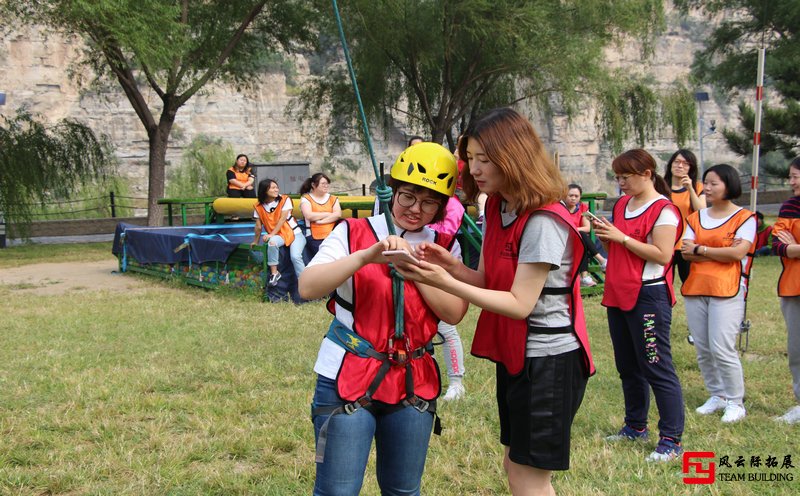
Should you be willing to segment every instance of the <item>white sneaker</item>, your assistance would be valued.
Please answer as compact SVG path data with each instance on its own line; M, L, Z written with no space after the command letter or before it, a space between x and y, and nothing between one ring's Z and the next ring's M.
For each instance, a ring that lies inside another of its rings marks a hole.
M784 422L790 424L792 424L800 422L800 404L786 411L787 413L779 417L774 418L777 421Z
M587 275L581 278L581 284L579 284L583 287L592 287L596 285L597 284L592 277Z
M726 408L728 406L728 402L724 399L718 396L711 396L704 404L697 408L696 407L696 412L703 415L707 415Z
M466 395L465 387L460 383L453 383L449 385L445 395L442 397L442 401L450 401L457 400L461 398Z
M743 405L739 405L731 402L728 402L721 420L724 423L730 423L737 422L743 419L746 415L746 411Z

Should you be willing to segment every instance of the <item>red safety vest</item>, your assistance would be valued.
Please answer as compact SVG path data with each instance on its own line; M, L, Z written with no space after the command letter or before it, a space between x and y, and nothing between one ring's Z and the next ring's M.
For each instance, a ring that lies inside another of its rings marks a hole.
M438 318L424 300L416 285L408 280L404 283L405 332L406 344L395 340L393 348L389 347L390 338L394 338L394 325L395 321L392 288L392 278L387 264L369 264L356 271L353 277L353 301L349 303L337 298L338 303L352 312L354 318L353 331L369 342L378 353L386 353L402 349L411 351L428 346L437 333ZM337 378L337 387L340 397L347 401L354 401L364 396L382 364L378 359L370 357L363 358L351 353L346 353ZM410 361L413 380L413 394L424 400L431 401L440 395L440 377L438 367L430 352ZM406 366L399 364L391 367L371 398L392 405L401 403L410 393L406 381ZM355 219L346 219L348 230L350 253L370 247L379 241L367 218ZM453 245L455 238L446 234L436 233L435 243L449 249ZM328 301L328 310L334 313L334 298Z
M566 207L558 202L520 215L508 226L502 226L500 195L493 195L487 201L485 212L486 218L486 231L483 243L485 288L508 292L512 286L518 263L521 238L529 217L533 212L542 212L555 217L568 226L574 249L571 279L572 285L566 288L543 288L543 293L571 293L569 304L573 328L582 350L587 371L591 376L595 371L589 344L578 279L579 261L584 257L584 247L579 233L570 218ZM504 365L509 374L515 375L521 372L524 365L528 332L527 317L523 319L513 319L484 309L480 315L471 350L472 354Z
M608 307L616 307L623 311L630 311L636 304L643 283L642 276L646 261L633 253L620 243L610 242L608 249L608 260L602 305ZM625 209L632 197L625 195L616 202L613 211L613 224L621 231L632 239L645 243L663 209L668 208L672 209L680 222L676 231L676 240L682 231L682 222L678 209L668 199L658 199L641 214L631 219L625 219ZM651 284L655 282L665 281L668 288L671 306L676 302L673 286L673 279L672 262L664 267L663 276L647 283Z
M754 242L746 255L747 259L743 273L741 261L722 262L711 260L691 263L689 275L681 288L681 293L685 296L706 296L726 298L736 296L739 292L741 277L745 278L746 289L752 262L752 257L755 250ZM687 219L687 223L693 230L695 234L695 244L710 247L730 247L733 243L736 232L746 221L755 215L748 210L742 209L732 215L726 222L714 229L706 229L701 226L698 212L691 214Z

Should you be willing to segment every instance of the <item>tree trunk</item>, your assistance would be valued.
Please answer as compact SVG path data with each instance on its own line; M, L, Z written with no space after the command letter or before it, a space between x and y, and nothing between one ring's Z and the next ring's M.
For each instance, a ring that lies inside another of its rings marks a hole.
M165 189L165 176L166 152L171 130L176 114L176 110L169 111L165 109L162 113L160 121L154 132L149 133L149 173L148 196L148 226L162 226L164 219L164 207L156 202L164 197Z

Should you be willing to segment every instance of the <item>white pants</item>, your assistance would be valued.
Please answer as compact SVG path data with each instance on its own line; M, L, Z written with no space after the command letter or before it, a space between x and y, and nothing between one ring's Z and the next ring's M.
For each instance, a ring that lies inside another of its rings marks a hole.
M800 296L794 297L781 297L781 309L785 320L787 331L787 343L789 366L792 375L793 385L793 389L796 399L800 404Z
M450 379L463 377L464 373L464 363L463 346L455 325L450 324L440 321L438 325L438 333L444 337L443 352L448 378Z
M698 365L710 395L721 397L741 405L745 393L743 371L736 345L745 306L743 289L733 298L722 298L699 296L688 296L684 298L688 326L695 341Z

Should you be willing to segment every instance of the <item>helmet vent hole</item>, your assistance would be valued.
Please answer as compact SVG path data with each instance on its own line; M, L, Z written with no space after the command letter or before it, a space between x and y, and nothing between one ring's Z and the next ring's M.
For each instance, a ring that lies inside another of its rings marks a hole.
M437 179L442 180L443 180L450 174L448 173L442 173L437 176Z
M422 164L418 163L417 166L418 170L423 174L426 174L426 170L424 166Z
M409 177L414 170L414 166L413 163L410 163L407 170L407 174Z
M450 188L452 185L453 181L453 177L450 177L450 178L447 183L447 188Z

